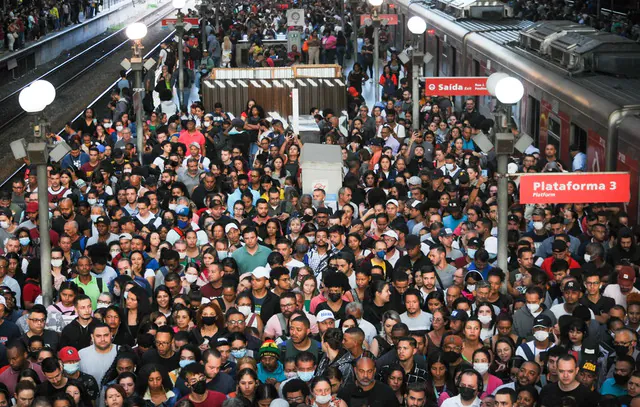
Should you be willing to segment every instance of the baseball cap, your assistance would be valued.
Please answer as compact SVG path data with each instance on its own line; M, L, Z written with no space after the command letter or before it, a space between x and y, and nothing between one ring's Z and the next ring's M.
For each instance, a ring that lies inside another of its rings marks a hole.
M478 247L482 246L482 244L481 240L477 237L473 237L468 240L467 245L468 246Z
M266 278L268 279L270 275L270 272L264 267L257 267L251 273L254 278Z
M225 234L228 234L231 229L234 229L239 230L238 226L234 223L233 222L229 222L225 227Z
M450 316L450 320L461 321L466 322L469 318L468 314L464 311L458 310L453 310ZM456 335L451 335L454 336ZM447 339L449 338L448 336Z
M417 176L413 176L409 178L407 182L409 185L416 186L420 186L422 183L421 179Z
M462 346L463 342L461 337L457 335L449 335L444 339L443 343L443 347L445 345L452 344L458 346ZM462 313L466 315L466 312L462 311L457 311L458 313Z
M564 286L564 290L562 291L570 291L568 290L582 292L580 285L575 281L568 281Z
M198 148L199 150L200 148L200 144L198 142L194 141L195 142L190 143L190 146L194 146Z
M444 175L441 170L435 169L430 174L431 179L439 179L444 177Z
M383 236L388 236L393 238L397 240L399 239L398 235L397 234L394 230L388 230L383 233Z
M414 199L410 204L411 208L417 209L420 210L420 206L422 205L422 202L418 200Z
M533 328L540 327L549 328L553 325L551 320L549 316L542 314L541 314L536 317L534 321Z
M370 144L371 146L375 146L380 147L384 146L384 140L378 137L377 137L373 139Z
M177 205L176 210L175 208L176 215L181 216L188 216L189 214L189 209L187 206L183 205Z
M586 358L582 363L580 367L581 371L595 375L597 375L598 371L597 365L597 361L589 358Z
M449 228L441 228L439 234L440 237L447 237L453 235L453 231Z
M75 362L80 361L80 357L78 352L77 349L71 346L66 346L61 349L58 353L58 357L62 363L71 362Z
M410 235L405 238L405 249L410 250L421 245L420 239L418 236L414 235Z
M132 240L132 238L131 234L127 233L123 233L119 236L119 240L121 239Z
M454 201L450 201L447 207L448 210L453 210L458 211L461 209L458 203Z
M331 319L335 321L335 317L332 311L328 310L322 310L320 311L319 311L316 317L317 322L323 322L327 320Z
M36 202L29 202L26 207L26 213L34 213L38 212L38 203Z
M617 280L619 285L628 286L632 285L635 280L635 272L632 267L628 266L622 266L618 272L618 278Z
M552 246L552 251L565 251L567 250L567 246L566 242L561 239L557 239L553 241Z
M107 217L103 216L99 216L96 220L95 224L102 223L108 225L110 224L110 220Z
M400 206L398 204L398 201L395 199L389 199L386 203L386 205L392 204L396 206L396 207Z
M512 221L518 223L520 222L518 221L520 221L518 216L512 214L508 216L508 221Z

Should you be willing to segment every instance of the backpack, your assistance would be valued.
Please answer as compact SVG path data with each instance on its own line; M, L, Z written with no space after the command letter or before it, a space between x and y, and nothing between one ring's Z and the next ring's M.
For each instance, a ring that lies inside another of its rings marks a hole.
M167 55L165 63L167 66L171 67L175 66L176 62L176 57L173 49L169 48L167 48L166 51L167 51Z

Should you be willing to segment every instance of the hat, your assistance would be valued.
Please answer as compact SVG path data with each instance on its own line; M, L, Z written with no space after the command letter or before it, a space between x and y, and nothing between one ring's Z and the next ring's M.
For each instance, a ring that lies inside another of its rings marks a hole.
M6 301L3 295L0 295L0 304L6 306ZM14 292L9 290L10 293L14 295L16 294ZM0 293L4 294L5 292L5 290L4 290Z
M110 225L110 221L107 217L103 216L99 216L96 220L95 222L96 224L101 223L108 225Z
M131 234L127 233L124 233L119 236L119 240L121 239L132 240L132 238Z
M416 247L421 246L420 238L418 236L414 235L408 235L405 239L405 249L410 250Z
M26 207L26 213L37 213L39 209L38 204L38 202L29 202Z
M440 237L446 237L451 236L453 235L453 231L449 228L441 228L439 234Z
M469 318L468 314L464 311L458 310L453 310L450 316L450 320L453 321L461 321L466 322Z
M75 362L80 361L80 357L78 352L77 349L71 346L66 346L61 349L58 353L58 357L62 363L71 362Z
M487 252L491 254L497 254L498 250L498 241L496 237L491 236L486 239L484 243L484 247Z
M508 216L508 221L512 221L518 223L520 222L520 220L518 216L512 214Z
M550 328L554 325L553 324L549 316L548 316L544 314L540 314L539 316L534 319L533 328L539 327Z
M457 335L448 335L444 340L442 346L444 347L445 345L452 344L458 346L462 346L463 342L461 337ZM462 313L466 315L466 312L462 311L453 311L458 313Z
M431 179L439 179L444 177L444 175L441 170L436 169L432 171L430 175Z
M157 177L153 175L149 175L148 177L145 177L145 182L144 182L146 186L156 186L158 182Z
M566 242L561 239L555 239L552 244L552 251L565 251L567 250L567 246Z
M200 148L200 144L197 142L195 141L189 144L191 145L188 146L194 146L198 148L199 150Z
M322 310L320 311L319 311L316 317L317 322L323 322L327 320L331 319L335 321L335 317L332 311L328 310Z
M265 342L264 342L259 349L259 358L262 358L264 356L272 356L279 360L280 356L280 350L278 346L274 341L270 340L269 340Z
M474 238L470 238L467 243L467 247L470 246L478 247L482 246L482 244L481 240L477 237L472 237Z
M392 204L396 206L396 207L400 206L398 204L398 201L395 199L389 199L386 203L386 205Z
M375 137L371 142L371 146L383 147L384 145L384 140L378 137Z
M417 176L411 176L407 181L408 184L412 186L420 186L422 183L421 179Z
M411 208L420 210L419 209L419 208L422 204L422 202L418 200L413 200L410 204Z
M618 272L618 278L617 280L619 285L632 285L635 280L635 272L633 268L629 266L621 266Z
M264 267L257 267L251 273L254 278L269 278L270 274L269 270L268 270Z
M189 216L189 209L187 206L183 205L177 205L175 211L177 216Z
M105 146L101 144L99 144L95 147L98 149L99 153L104 153L105 151Z
M244 126L244 122L243 120L238 118L234 118L231 122L231 125L234 127L242 127Z
M0 297L2 297L2 301L1 299L0 302L0 304L2 304L6 305L6 303L7 302L3 301L4 299L2 296L6 294L10 294L14 296L17 294L10 288L6 286L0 286Z
M399 239L398 235L397 234L394 230L388 230L383 233L383 236L388 236L393 238L397 240Z
M461 210L461 209L458 203L454 201L450 201L447 207L448 210L455 210L457 211Z
M484 279L481 273L477 270L470 270L465 274L464 279L466 282L467 277L471 276L476 281L483 281Z
M228 234L231 229L234 229L239 230L238 226L234 223L233 222L229 222L225 227L225 234Z
M324 207L322 207L317 209L316 214L325 214L329 215L330 213L329 209Z
M582 290L579 284L575 281L568 281L564 286L563 292L564 290L565 292L570 290L573 291L582 292Z
M269 407L289 407L289 403L287 400L280 398L276 398L278 399L273 399L270 404Z
M598 371L597 365L597 361L587 358L585 358L585 359L580 367L580 370L584 372L594 374L592 375L597 375Z

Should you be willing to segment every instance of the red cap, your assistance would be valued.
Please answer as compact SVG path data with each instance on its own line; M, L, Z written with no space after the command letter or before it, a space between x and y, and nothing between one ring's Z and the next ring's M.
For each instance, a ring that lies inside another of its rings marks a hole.
M59 351L58 356L58 357L62 363L72 362L76 362L80 361L80 357L78 352L76 348L70 346L66 346Z
M621 266L618 272L618 284L623 285L628 285L632 284L635 280L635 271L632 267L628 266Z
M26 207L26 213L37 213L39 209L38 203L36 202L29 202Z
M349 87L348 90L349 94L353 97L357 97L359 94L356 88L354 87Z

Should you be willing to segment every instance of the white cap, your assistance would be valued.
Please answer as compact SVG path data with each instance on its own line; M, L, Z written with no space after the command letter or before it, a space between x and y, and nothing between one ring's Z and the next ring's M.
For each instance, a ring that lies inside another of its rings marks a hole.
M270 275L270 272L264 267L257 267L251 273L254 278L266 278L268 279Z
M335 320L335 317L332 311L328 310L322 310L320 311L319 311L316 317L317 322L323 322L329 319L331 319Z
M238 226L234 223L233 222L229 222L225 227L225 234L228 234L231 229L234 229L239 230Z
M484 247L487 252L491 254L497 254L498 250L498 240L496 237L492 236L486 239L484 243Z
M122 233L119 237L119 239L123 239L132 240L132 238L131 234L127 233Z
M383 233L383 236L388 236L393 238L397 240L399 240L399 237L397 233L393 230L388 230Z
M0 295L0 304L5 306L6 308L6 301L4 297L5 296Z
M386 205L393 204L397 207L399 206L398 201L395 199L389 199L386 203Z
M519 168L517 164L515 163L509 163L508 166L507 170L508 174L513 174L517 173Z

